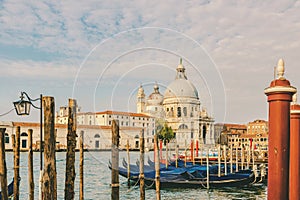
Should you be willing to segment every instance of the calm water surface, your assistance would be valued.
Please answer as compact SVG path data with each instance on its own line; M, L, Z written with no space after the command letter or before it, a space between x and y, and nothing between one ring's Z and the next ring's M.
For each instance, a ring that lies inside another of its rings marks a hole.
M85 152L84 167L84 196L86 200L99 199L110 199L110 193L111 189L109 185L111 181L111 171L106 167L111 156L110 152ZM163 190L161 191L162 199L168 200L181 199L219 199L267 199L267 187L263 185L256 185L256 186L241 188L226 188L209 190L209 192L205 189L175 189ZM64 199L65 164L66 152L56 152L57 163L56 161L57 169L57 187L58 199ZM28 170L27 166L28 152L21 152L20 171L21 179L20 188L20 199L28 199ZM126 179L120 176L120 199L139 199L139 187L134 187L128 190ZM39 152L34 152L34 170L35 192L35 199L38 199L39 160ZM8 183L13 179L13 152L6 152L7 173ZM76 171L77 175L75 185L75 199L79 199L79 153L76 153ZM146 189L146 199L155 199L155 189ZM139 156L139 152L131 152L130 154L131 163L135 163ZM126 158L126 152L120 152L120 164L122 158ZM153 158L153 152L146 153L145 158L149 156Z

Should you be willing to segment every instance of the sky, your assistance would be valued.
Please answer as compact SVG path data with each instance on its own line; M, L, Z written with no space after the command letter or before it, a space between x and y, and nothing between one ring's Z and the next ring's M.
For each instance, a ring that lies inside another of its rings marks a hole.
M295 88L300 86L300 68L298 63L300 52L300 23L299 19L300 1L242 0L238 1L228 0L160 1L156 0L110 1L40 1L0 0L0 86L2 93L0 101L0 121L39 121L39 110L32 108L30 116L17 116L13 109L13 102L18 100L22 90L33 99L41 95L55 97L56 112L62 106L67 106L69 98L75 98L82 112L95 112L109 110L136 112L135 106L137 90L141 84L148 96L153 90L153 84L158 83L161 94L175 78L177 65L182 57L188 79L194 84L198 91L201 104L218 123L240 123L245 124L256 119L268 119L268 106L264 90L274 78L274 68L281 57L285 62L285 76Z

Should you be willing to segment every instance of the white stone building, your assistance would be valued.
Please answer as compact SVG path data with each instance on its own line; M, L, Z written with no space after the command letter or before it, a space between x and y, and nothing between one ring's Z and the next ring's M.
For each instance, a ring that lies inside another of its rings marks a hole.
M194 85L189 81L185 72L185 67L183 66L181 61L177 68L177 73L174 81L169 84L163 95L159 94L159 89L156 83L154 87L154 92L147 98L141 85L139 89L137 97L137 112L147 114L156 118L160 118L166 121L169 126L171 126L176 136L176 142L182 147L187 141L188 143L192 140L197 140L202 144L215 144L213 124L214 120L206 111L201 105L198 94L198 92Z
M139 113L124 112L107 110L102 112L90 112L82 113L84 112L77 113L77 123L78 127L84 126L90 129L94 127L99 127L104 130L105 134L111 135L111 130L112 120L118 120L119 122L120 129L122 133L121 140L121 147L126 144L128 138L132 144L129 146L133 149L139 148L139 138L141 130L144 130L145 143L145 147L152 149L154 140L153 137L155 129L155 118L145 114ZM60 111L56 115L56 124L68 124L68 113L63 111L67 110L66 107L60 107ZM90 140L94 141L98 137L91 137ZM101 146L100 148L107 148L105 145L105 147ZM96 150L99 146L95 145Z
M28 150L28 130L31 129L33 130L33 149L38 151L40 142L40 123L24 122L0 122L0 128L6 128L5 137L5 148L8 150L12 150L12 140L11 138L12 134L16 134L17 127L20 126L20 150L23 151ZM77 133L78 137L82 131L83 132L84 138L84 148L90 150L107 150L111 149L111 126L87 125L78 125L76 133ZM120 149L126 149L127 140L129 140L129 145L131 149L137 149L139 146L139 134L143 129L140 127L120 127ZM56 146L57 150L65 150L67 146L67 137L68 129L67 124L55 124L56 136ZM149 139L148 148L153 148L152 143ZM79 147L79 141L77 137L77 150ZM145 141L147 142L147 138Z

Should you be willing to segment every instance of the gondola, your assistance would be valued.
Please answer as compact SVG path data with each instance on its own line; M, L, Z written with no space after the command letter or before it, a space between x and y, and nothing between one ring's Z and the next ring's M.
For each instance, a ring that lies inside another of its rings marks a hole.
M242 173L238 173L230 174L223 176L219 177L215 175L211 175L210 174L208 183L210 188L232 187L240 187L245 186L251 184L254 180L254 174L250 172L244 172ZM172 179L172 180L165 178L160 178L160 184L162 189L169 188L207 188L207 178L193 178L184 180L180 179ZM145 177L145 184L149 186L155 187L155 183L154 185L155 179Z
M205 188L207 185L207 179L206 175L203 170L196 169L198 167L180 168L175 168L170 166L170 167L160 170L160 178L161 188ZM223 187L238 187L247 185L253 182L255 179L254 173L250 170L242 170L235 173L230 173L226 175L219 176L215 174L210 174L208 183L210 187L214 188ZM144 171L145 184L149 186L153 186L155 181L155 170L150 171ZM130 177L129 177L132 182L132 184L136 184L139 180L139 171L130 170ZM119 174L127 179L127 168L119 167ZM112 165L109 165L110 170ZM132 166L133 168L136 167L138 166ZM195 169L194 171L190 169Z
M8 186L8 197L12 197L13 196L14 186L14 178ZM0 200L2 199L2 194L0 190ZM21 179L19 176L18 183L19 184Z

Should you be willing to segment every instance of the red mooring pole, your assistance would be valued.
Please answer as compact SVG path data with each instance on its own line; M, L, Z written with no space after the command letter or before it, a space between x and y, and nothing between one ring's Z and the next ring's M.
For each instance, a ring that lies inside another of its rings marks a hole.
M297 102L296 95L294 95L293 100L293 102L291 106L290 131L290 168L289 191L289 199L292 200L296 200L300 198L300 105L295 102Z
M198 153L199 149L199 142L200 141L196 140L196 157L200 156L199 155Z
M292 95L296 93L296 88L292 87L289 81L284 78L284 63L281 58L278 62L277 70L278 78L272 81L269 88L268 86L264 91L268 98L269 106L269 128L268 151L268 200L281 200L289 198L289 157L290 145L289 147L290 139L290 103L292 100Z
M160 149L160 160L162 160L162 140L159 140L159 146L160 144L159 149L160 147L159 151Z
M192 139L191 144L191 157L190 158L192 163L194 160L194 143Z

